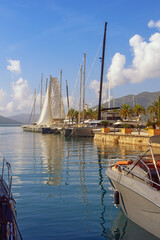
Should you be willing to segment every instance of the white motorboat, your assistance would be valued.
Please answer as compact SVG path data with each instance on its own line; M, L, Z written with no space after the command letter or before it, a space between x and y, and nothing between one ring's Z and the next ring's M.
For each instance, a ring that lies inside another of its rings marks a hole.
M113 163L107 168L106 173L114 189L115 193L114 198L116 207L119 203L123 211L126 216L141 227L143 228L157 237L160 238L160 182L160 154L153 154L152 143L160 144L160 136L154 136L150 138L149 148L144 155L137 158L123 159L118 159L113 165ZM150 151L150 154L147 153Z

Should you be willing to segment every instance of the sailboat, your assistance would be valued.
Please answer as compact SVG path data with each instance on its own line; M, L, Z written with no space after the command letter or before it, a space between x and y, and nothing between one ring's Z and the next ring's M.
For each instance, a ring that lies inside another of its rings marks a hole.
M100 80L99 103L98 116L98 120L100 120L100 121L96 121L94 122L92 121L87 124L80 125L80 119L81 101L81 83L82 73L80 75L80 91L79 108L79 114L78 127L74 127L72 126L63 128L63 134L67 137L94 137L95 130L96 131L100 131L100 127L99 127L101 120L101 105L102 91L103 76L104 64L105 52L105 48L106 34L107 22L105 22L104 34L103 39L103 45L101 63L101 75ZM85 92L85 61L86 54L84 54L84 67L83 92L83 122L84 120L84 108L85 98L84 100ZM82 71L82 67L81 70Z
M65 113L63 101L61 92L61 88L59 83L58 78L50 76L50 80L45 96L44 102L37 124L33 125L28 125L22 126L23 130L25 131L29 131L45 133L59 133L58 128L65 118Z

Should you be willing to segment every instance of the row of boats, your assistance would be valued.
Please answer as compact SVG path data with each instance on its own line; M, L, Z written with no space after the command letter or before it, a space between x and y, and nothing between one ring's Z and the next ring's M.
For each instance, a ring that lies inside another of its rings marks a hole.
M46 92L44 101L42 109L37 122L33 124L23 125L22 124L23 131L38 132L42 133L43 134L63 134L66 136L88 137L93 137L94 135L94 131L100 129L100 122L102 121L93 121L82 124L77 125L65 120L65 113L63 101L61 93L61 88L58 79L54 77L50 76L50 81Z

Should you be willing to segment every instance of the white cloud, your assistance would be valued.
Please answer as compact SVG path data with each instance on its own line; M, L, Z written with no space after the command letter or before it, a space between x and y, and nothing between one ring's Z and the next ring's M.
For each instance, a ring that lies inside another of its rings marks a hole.
M154 20L150 20L149 24L148 22L148 27L153 28L158 28L160 31L160 21L159 19L156 23Z
M7 65L7 70L11 71L9 72L20 74L21 72L20 61L18 60L10 60L12 59L8 60L9 65Z
M6 99L7 97L7 93L2 89L0 89L0 111L3 112L5 108Z
M71 96L69 96L69 108L71 108L78 109L79 107L79 99L77 100L78 99ZM65 109L66 114L68 110L68 102L67 97L64 97L63 100L64 107Z
M12 101L8 103L7 104L5 110L6 112L10 113L14 112L15 108L15 105L13 101Z
M112 88L123 84L130 83L138 83L142 82L147 79L159 78L160 76L160 66L159 68L160 60L160 33L155 33L149 38L149 42L145 42L141 36L136 34L131 38L129 42L131 47L133 51L133 56L132 65L128 67L125 67L126 60L125 56L119 53L115 54L112 59L112 63L107 74L107 77L110 82L111 89Z
M6 99L7 93L2 89L0 89L0 105L2 105Z
M16 105L16 110L23 111L21 112L26 112L27 109L31 103L31 102L33 98L33 94L32 94L28 84L28 81L23 79L24 78L19 78L16 82L12 82L12 88L13 92L12 97L13 100Z
M90 83L89 88L90 88L94 90L96 98L98 99L99 97L100 83L99 81L95 80L94 80ZM102 95L102 102L107 100L107 95L108 87L108 83L107 82L103 82Z
M33 106L34 97L32 92L28 84L28 81L23 79L24 78L19 78L16 82L12 82L11 86L12 88L12 94L9 96L7 96L7 93L2 89L0 89L0 114L5 115L15 114L22 113L30 113ZM38 93L37 98L37 102L39 105L39 101L40 97Z

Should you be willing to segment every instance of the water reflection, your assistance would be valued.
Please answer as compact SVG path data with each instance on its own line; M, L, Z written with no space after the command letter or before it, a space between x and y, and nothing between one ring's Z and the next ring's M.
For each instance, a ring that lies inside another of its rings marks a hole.
M97 151L98 158L99 170L99 184L101 191L101 204L102 208L101 215L100 219L101 217L101 222L100 222L102 229L102 236L105 236L106 230L105 225L105 221L106 209L105 196L107 192L104 187L103 184L104 179L103 174L103 167L102 163L101 159L102 160L100 151Z
M107 230L106 234L106 238L110 240L143 240L141 239L150 240L156 240L160 239L154 236L137 225L126 217L121 210L120 208L117 214L117 215L112 223L112 226L108 229Z
M123 217L118 217L116 208L114 208L112 196L113 192L108 180L104 181L106 176L105 172L109 158L115 155L139 155L147 149L136 146L121 146L113 144L98 144L89 139L66 139L60 136L35 134L33 133L24 133L19 129L7 129L7 135L5 130L0 129L1 148L13 167L14 181L14 195L18 204L18 214L23 234L25 239L108 239L116 240L115 239L131 240L148 239L145 231L141 232L137 227L123 215ZM141 238L137 238L140 233ZM158 240L152 237L150 239Z
M62 179L62 161L64 154L64 140L61 136L47 135L43 135L37 134L41 149L40 150L40 155L41 167L40 172L43 174L47 173L45 183L49 185L61 185ZM36 162L36 157L35 160Z
M78 144L78 148L79 162L79 172L80 182L82 198L82 201L85 207L85 211L86 219L88 218L88 199L87 195L88 189L86 183L85 168L86 164L85 159L85 142L81 141L83 142L80 141Z
M94 141L94 143L98 150L101 151L101 155L105 158L109 157L110 156L119 156L124 157L122 156L130 155L132 156L142 154L148 150L149 148L149 146L142 145L124 144L118 144L120 145L111 142L105 143L98 141ZM159 147L153 147L154 154L155 153L160 153L160 151Z

